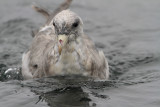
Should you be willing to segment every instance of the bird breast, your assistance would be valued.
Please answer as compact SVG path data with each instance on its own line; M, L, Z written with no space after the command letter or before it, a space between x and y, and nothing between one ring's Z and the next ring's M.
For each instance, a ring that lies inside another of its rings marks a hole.
M74 46L73 44L68 47L71 49L62 49L62 51L61 55L60 55L58 60L56 64L52 65L51 64L50 71L50 72L54 72L54 74L81 74L83 71L80 65L78 53L74 50L75 46L75 44Z

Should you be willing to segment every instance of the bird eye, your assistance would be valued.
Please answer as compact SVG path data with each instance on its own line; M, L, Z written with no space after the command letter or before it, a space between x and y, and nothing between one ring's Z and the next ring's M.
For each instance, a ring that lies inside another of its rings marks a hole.
M55 22L53 22L53 26L55 27Z
M79 22L76 22L72 24L72 27L76 28L79 24Z

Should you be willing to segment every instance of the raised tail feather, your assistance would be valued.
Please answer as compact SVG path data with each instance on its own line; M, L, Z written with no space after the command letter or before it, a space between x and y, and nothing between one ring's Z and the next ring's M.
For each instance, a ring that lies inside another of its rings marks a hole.
M73 0L65 0L65 2L63 2L63 3L59 5L60 6L56 8L58 9L56 9L52 12L51 13L46 9L42 7L34 5L32 5L32 8L37 11L37 12L42 14L42 15L46 17L47 20L45 25L49 25L52 20L56 14L60 12L69 8L72 1ZM32 30L32 37L34 37L37 33L38 30L34 30L33 32Z
M45 15L46 19L48 19L50 15L50 14L47 9L45 9L39 6L33 5L32 4L32 8L43 15L44 17Z
M63 3L59 5L60 6L56 8L58 9L56 9L52 12L51 13L46 9L42 7L34 5L32 5L32 8L43 15L44 16L45 16L47 20L46 24L49 24L52 19L53 19L56 14L60 12L69 8L72 1L73 0L65 0L65 2L63 2Z

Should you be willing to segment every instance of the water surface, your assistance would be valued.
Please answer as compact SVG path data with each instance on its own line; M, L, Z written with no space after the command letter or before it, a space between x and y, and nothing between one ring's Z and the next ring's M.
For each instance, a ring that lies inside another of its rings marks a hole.
M34 2L50 10L54 10L63 0L28 0L24 1L20 0L2 0L0 3L0 73L0 95L0 105L7 107L89 107L87 106L96 107L160 107L160 52L159 48L160 44L160 21L159 23L160 15L160 0L99 0L101 1L93 0L74 0L71 6L71 10L79 14L84 22L84 32L92 38L98 48L104 51L109 62L110 68L111 76L109 81L93 81L92 79L79 76L65 76L59 77L59 76L25 81L21 81L21 77L17 76L16 71L20 70L22 53L27 50L32 41L31 30L36 29L43 25L45 22L45 18L32 10L31 5ZM5 74L3 73L10 68L14 68Z

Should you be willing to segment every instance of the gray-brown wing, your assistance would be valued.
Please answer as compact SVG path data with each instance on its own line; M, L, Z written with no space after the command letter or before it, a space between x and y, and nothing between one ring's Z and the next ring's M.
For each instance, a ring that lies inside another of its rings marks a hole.
M103 51L98 51L95 46L93 42L88 36L84 35L83 36L83 42L84 42L79 52L80 54L80 56L82 60L82 65L84 65L85 69L89 72L91 76L98 77L102 79L108 79L109 74L109 70L108 63L104 55Z
M40 31L35 37L33 40L32 44L29 50L30 51L28 59L29 59L29 63L28 67L29 65L29 70L33 76L33 78L45 76L50 75L48 74L49 72L48 68L49 68L51 61L53 65L54 61L55 63L57 59L57 57L56 53L58 52L56 48L56 37L54 33L52 28L47 28L45 29L43 30L45 31Z

